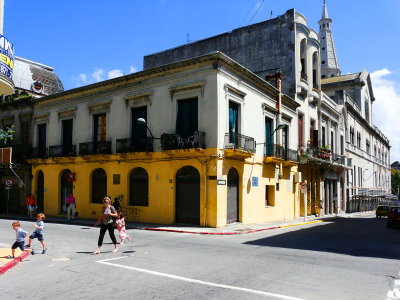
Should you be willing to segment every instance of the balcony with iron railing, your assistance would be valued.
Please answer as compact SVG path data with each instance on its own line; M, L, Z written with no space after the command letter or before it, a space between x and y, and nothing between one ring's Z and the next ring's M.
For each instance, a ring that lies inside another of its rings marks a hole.
M116 153L121 153L142 152L153 152L153 144L154 138L150 137L146 137L148 138L132 139L134 138L118 139L116 141Z
M52 146L49 146L48 153L50 158L59 157L75 157L76 155L76 145L56 145Z
M27 158L34 159L44 159L48 158L48 151L47 147L38 147L36 148L31 148L28 152Z
M339 165L346 166L346 157L332 152L333 151L324 147L307 147L305 151L305 155L314 158L324 161L325 161L330 164L335 164ZM347 159L347 164L349 163L349 159ZM351 164L351 159L350 162Z
M161 135L161 146L162 150L166 150L189 149L206 149L205 141L205 137L206 133L201 131L195 131L192 136L186 138L182 137L178 134L165 133Z
M111 141L101 141L97 142L92 142L80 143L79 146L79 155L82 156L90 155L105 154L111 154Z
M275 162L274 158L275 159L294 162L298 162L298 152L295 150L289 149L279 145L269 143L265 143L264 146L264 162Z
M254 138L240 134L234 133L226 133L224 140L224 155L227 157L233 157L244 158L251 157L255 153L256 147Z

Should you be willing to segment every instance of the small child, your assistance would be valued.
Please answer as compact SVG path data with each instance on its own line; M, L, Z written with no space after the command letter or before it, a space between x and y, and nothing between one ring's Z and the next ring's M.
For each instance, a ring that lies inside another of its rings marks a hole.
M34 223L35 230L29 238L29 244L25 247L30 247L32 238L33 239L38 238L38 239L41 243L43 247L42 255L43 253L44 255L47 249L45 246L43 236L43 232L44 224L43 220L45 219L45 215L43 213L39 213L37 216L37 220L35 224Z
M130 242L130 237L127 235L125 225L125 217L123 213L121 213L123 212L119 213L118 218L116 222L116 225L119 231L119 236L121 241L120 243L122 246L123 242L123 241L126 237Z
M17 221L16 221L12 223L13 230L14 229L16 232L16 240L14 244L12 246L12 258L15 258L15 249L19 248L23 251L27 251L32 253L33 256L35 254L33 250L31 249L25 249L25 238L27 234L28 233L21 228L20 227L20 223Z

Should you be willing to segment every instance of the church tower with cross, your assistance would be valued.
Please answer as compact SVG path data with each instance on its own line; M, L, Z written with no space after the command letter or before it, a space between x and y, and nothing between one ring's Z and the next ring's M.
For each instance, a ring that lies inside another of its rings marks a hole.
M337 56L333 39L331 26L332 20L328 16L326 5L326 1L324 0L323 11L322 17L319 21L319 31L320 49L321 71L321 77L324 78L339 76L341 72L339 66Z

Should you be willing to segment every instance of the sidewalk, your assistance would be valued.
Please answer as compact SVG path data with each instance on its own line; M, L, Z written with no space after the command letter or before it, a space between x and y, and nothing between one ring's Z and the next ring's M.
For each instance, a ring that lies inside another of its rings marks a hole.
M225 227L215 228L207 227L203 227L187 224L168 224L146 223L138 223L127 221L126 224L127 229L147 230L171 232L201 234L215 234L219 235L224 234L228 235L249 233L266 230L282 228L294 226L304 225L312 223L320 222L336 218L345 218L374 213L374 211L369 211L367 212L345 213L336 215L336 214L319 217L312 216L308 216L306 222L305 222L303 217L297 219L248 224L236 223L230 224ZM97 220L91 219L86 219L78 218L73 221L67 221L65 216L46 216L45 223L54 223L85 226L94 226ZM0 215L0 219L6 219L10 220L10 228L12 221L16 220L21 221L36 221L36 218L31 218L25 215Z
M29 256L30 253L26 251L22 252L19 248L15 250L15 258L10 257L12 253L11 250L11 245L4 244L0 244L0 275L4 274L7 271Z
M327 221L339 218L348 218L368 215L374 213L374 211L366 211L368 212L344 213L337 215L329 215L320 217L310 216L305 220L301 218L289 220L250 224L234 223L224 227L218 228L202 227L193 225L181 224L165 224L143 223L126 222L126 229L146 230L192 234L213 235L231 235L246 234L263 231L311 224ZM11 255L11 245L0 244L0 275L4 273L28 256L29 252L22 253L18 248L16 251L16 259L7 259L6 256ZM96 220L90 219L83 219L79 218L73 221L67 221L65 216L46 216L45 223L53 223L83 226L94 226ZM0 219L6 219L10 220L10 230L11 228L11 223L16 220L21 221L29 221L33 222L36 220L25 215L0 215Z

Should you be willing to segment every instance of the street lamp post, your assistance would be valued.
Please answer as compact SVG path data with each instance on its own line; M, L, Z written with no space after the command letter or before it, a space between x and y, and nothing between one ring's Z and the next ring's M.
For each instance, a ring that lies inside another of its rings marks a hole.
M138 124L144 124L149 132L153 139L155 139L155 138L147 125L147 123L145 119L143 118L138 118L137 121Z

